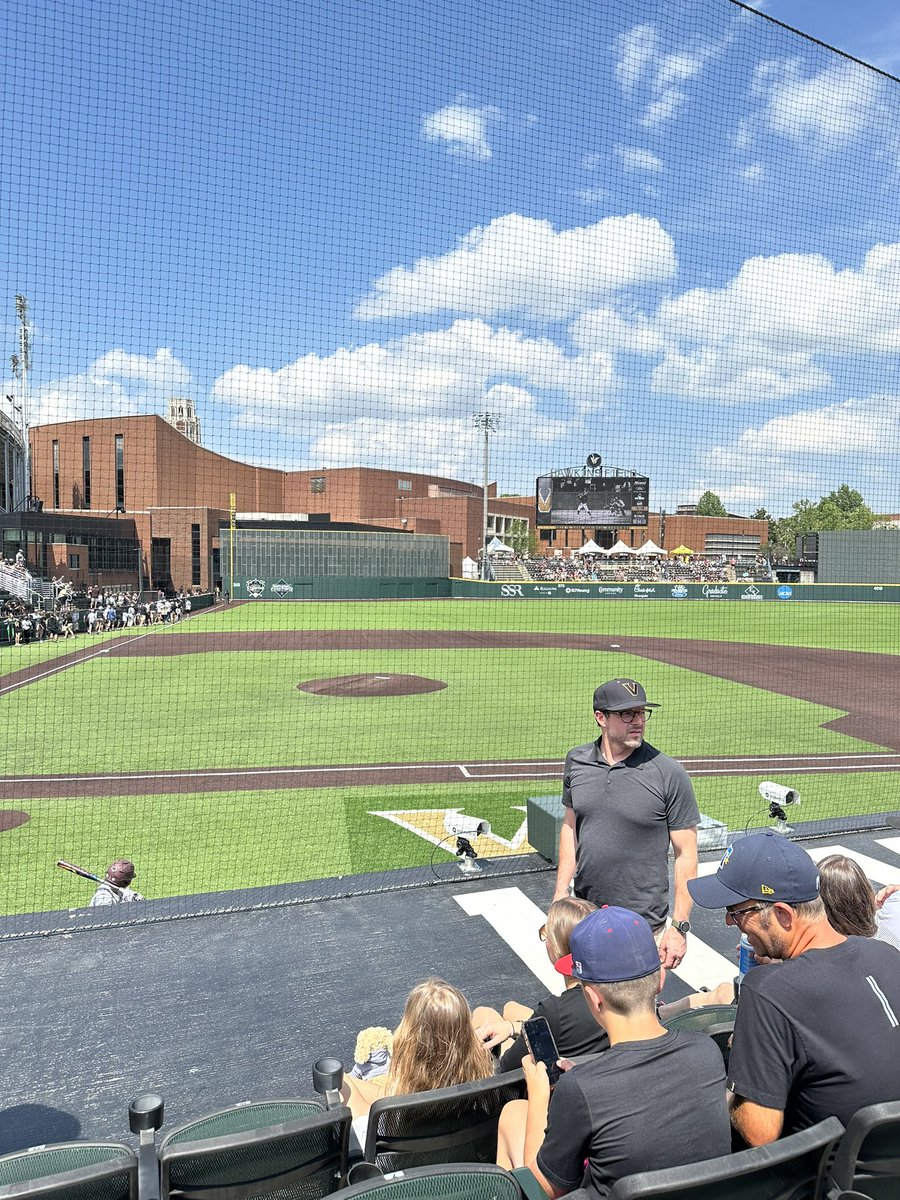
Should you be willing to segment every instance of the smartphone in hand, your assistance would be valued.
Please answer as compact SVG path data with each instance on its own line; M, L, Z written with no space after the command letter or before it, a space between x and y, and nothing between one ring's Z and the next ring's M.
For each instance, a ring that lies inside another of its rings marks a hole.
M559 1053L547 1021L545 1017L533 1017L524 1021L522 1030L525 1041L531 1055L535 1062L543 1062L546 1067L551 1087L555 1085L562 1073L561 1069L557 1064Z

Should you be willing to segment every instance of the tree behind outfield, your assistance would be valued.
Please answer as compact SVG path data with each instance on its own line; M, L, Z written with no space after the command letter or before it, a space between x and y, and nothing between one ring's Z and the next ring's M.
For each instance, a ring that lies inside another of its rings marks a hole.
M794 503L792 515L773 522L770 528L770 543L784 549L791 558L795 554L796 537L806 533L846 530L867 530L873 528L876 516L865 503L861 493L845 484L844 484L815 503L805 498Z
M697 516L716 517L728 516L727 511L718 496L710 490L707 490L700 498L697 503L695 511Z

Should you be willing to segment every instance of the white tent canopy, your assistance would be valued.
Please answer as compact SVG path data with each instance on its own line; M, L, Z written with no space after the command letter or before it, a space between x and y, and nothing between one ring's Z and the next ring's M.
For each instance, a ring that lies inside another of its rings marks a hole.
M514 553L513 549L502 542L496 535L488 544L487 548L488 554L499 553Z
M638 555L646 557L666 555L669 552L658 546L650 539L640 546L635 552Z
M610 556L632 555L636 553L634 549L628 546L620 539L606 553Z
M605 553L600 546L598 546L594 540L591 539L579 549L577 549L572 553L577 554L596 554Z

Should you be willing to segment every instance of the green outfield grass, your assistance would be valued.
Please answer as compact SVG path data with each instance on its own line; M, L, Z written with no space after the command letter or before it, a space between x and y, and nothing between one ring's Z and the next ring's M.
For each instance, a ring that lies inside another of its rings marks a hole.
M0 719L19 731L0 748L0 774L79 773L230 767L561 757L569 746L596 736L590 697L600 677L637 676L662 707L650 726L647 738L678 757L714 754L851 753L869 745L819 726L842 712L630 655L579 650L478 650L239 652L140 659L97 658L0 698ZM413 674L447 682L445 690L412 696L351 698L315 695L296 689L300 681L360 673Z
M87 904L95 885L54 868L59 856L97 871L118 855L131 856L139 865L138 889L153 898L272 885L299 878L298 863L304 863L303 878L324 878L434 863L446 867L451 855L372 812L453 807L491 822L494 833L512 842L520 828L527 796L556 792L553 780L508 783L221 793L31 801L22 806L31 814L30 823L1 835L6 855L21 868L0 874L0 911L4 914L75 907ZM894 785L888 775L848 773L839 777L824 775L779 776L780 781L802 791L802 805L791 813L808 822L847 812L881 812L896 806ZM733 830L764 823L765 809L756 792L761 776L736 779L699 779L695 782L702 811L726 821Z
M474 600L250 603L216 609L172 629L173 634L204 631L354 629L536 631L683 638L828 648L900 654L900 607L890 604L687 601L507 600L491 600Z
M497 630L669 637L831 648L897 654L898 612L892 606L634 602L458 601L247 604L200 614L182 625L0 650L0 673L38 664L47 668L35 683L0 696L0 775L29 775L392 762L467 762L514 758L560 760L569 746L596 736L589 700L597 681L617 675L636 675L663 706L647 730L649 740L674 756L864 753L871 745L820 727L842 712L617 651L552 650L262 651L119 658L101 653L112 638L179 638L187 633L298 629L395 629L418 630ZM100 868L120 854L136 858L142 889L151 897L223 890L428 864L431 844L370 814L372 810L457 807L490 820L498 836L514 837L527 795L558 791L557 777L533 781L356 788L19 801L31 820L0 835L0 912L57 909L88 900L91 887L52 868L57 856ZM803 821L849 813L896 810L898 772L792 776L778 772L777 782L800 787ZM296 690L302 680L361 673L414 674L443 680L445 690L412 696L361 698L317 696ZM702 809L736 829L763 821L756 778L694 778ZM67 667L57 661L76 648L87 659ZM834 676L833 694L841 696L841 678Z

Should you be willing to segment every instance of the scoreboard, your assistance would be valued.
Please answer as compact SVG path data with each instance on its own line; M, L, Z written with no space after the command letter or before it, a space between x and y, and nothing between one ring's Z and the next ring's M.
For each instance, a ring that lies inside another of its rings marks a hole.
M538 477L536 484L536 527L594 526L595 527L648 526L649 478L637 475L623 476L602 475L550 476Z

